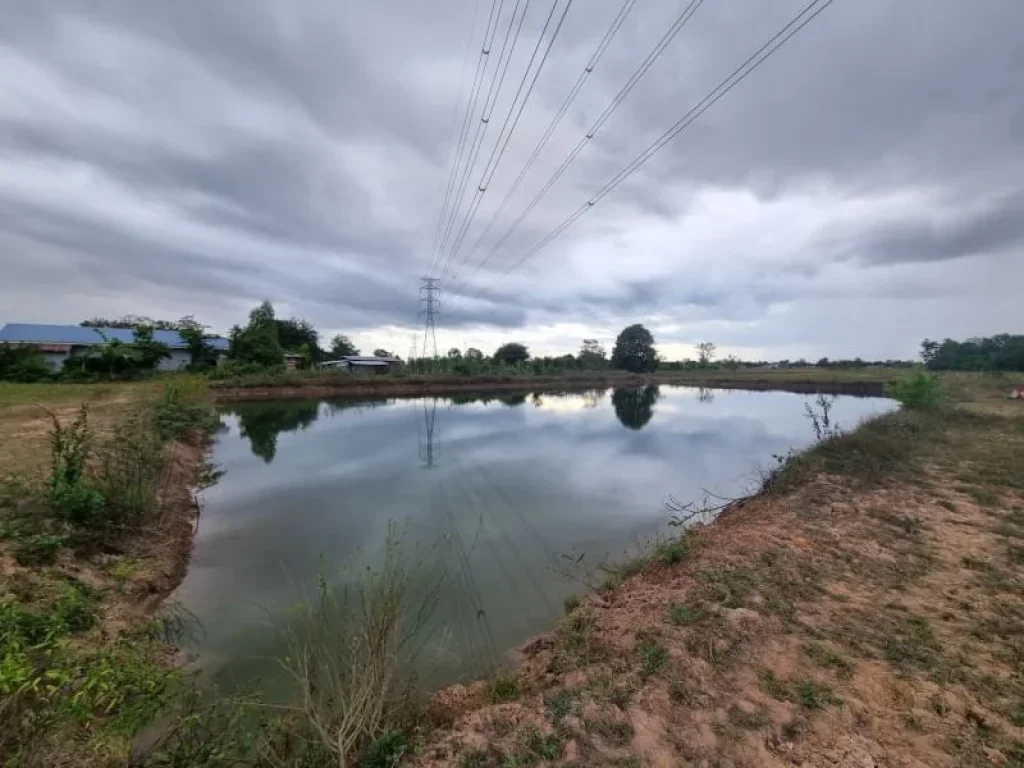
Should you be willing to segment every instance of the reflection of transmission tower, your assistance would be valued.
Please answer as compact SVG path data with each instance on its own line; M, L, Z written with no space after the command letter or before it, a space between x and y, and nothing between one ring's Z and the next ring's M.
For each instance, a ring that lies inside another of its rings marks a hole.
M429 406L425 398L423 402L423 427L420 433L419 453L423 468L432 469L436 467L436 463L440 453L440 436L435 424L437 400L435 397Z
M432 357L436 359L438 355L436 339L436 319L440 312L440 278L422 277L420 291L420 313L424 318L424 339L421 353L424 357L428 356L428 349L432 349Z

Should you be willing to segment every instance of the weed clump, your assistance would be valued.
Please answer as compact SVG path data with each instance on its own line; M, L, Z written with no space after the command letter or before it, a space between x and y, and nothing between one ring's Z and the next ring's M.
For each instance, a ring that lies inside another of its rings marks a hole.
M941 402L941 393L937 377L921 371L917 371L904 377L887 383L884 388L885 395L894 399L901 403L904 407L912 409L933 409Z

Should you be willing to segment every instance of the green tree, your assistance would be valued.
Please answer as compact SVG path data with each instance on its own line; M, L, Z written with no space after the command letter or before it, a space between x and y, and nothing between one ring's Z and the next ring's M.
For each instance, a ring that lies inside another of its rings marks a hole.
M482 360L484 356L481 350L471 347L466 349L465 355L464 355L466 359L477 360Z
M248 325L243 329L238 326L233 327L229 337L229 356L234 361L272 367L283 365L284 361L283 350L279 341L277 324L272 305L265 301L251 311Z
M526 346L519 343L512 342L503 345L497 349L494 355L494 360L500 364L512 366L524 363L528 360L530 356Z
M279 343L284 351L301 354L309 363L319 363L323 358L323 351L319 345L319 334L311 323L305 320L297 318L292 318L285 320L275 320L277 327Z
M654 339L650 332L641 324L634 324L624 329L617 337L611 360L611 364L613 368L635 372L647 372L654 371L657 366L657 356L654 346Z
M187 343L190 355L190 366L196 366L213 362L213 348L208 342L212 337L205 333L206 327L195 320L193 316L189 315L178 321L179 325L178 332L180 337Z
M448 358L455 359L461 359L462 355L461 351L457 348L454 347L449 350L447 354Z
M354 345L350 338L345 335L337 334L331 340L331 345L329 351L329 357L336 360L342 357L360 355L359 351Z
M612 403L617 417L622 424L629 429L639 431L650 421L653 415L653 407L661 395L657 384L634 389L622 388L617 389L613 392Z
M587 369L596 369L605 367L608 361L605 349L596 339L584 339L577 359L580 367Z
M142 370L150 371L156 368L161 360L171 358L171 353L168 345L155 341L153 326L141 326L134 329L132 348L137 367Z
M376 348L373 353L375 357L392 357L391 353L387 350L382 348Z

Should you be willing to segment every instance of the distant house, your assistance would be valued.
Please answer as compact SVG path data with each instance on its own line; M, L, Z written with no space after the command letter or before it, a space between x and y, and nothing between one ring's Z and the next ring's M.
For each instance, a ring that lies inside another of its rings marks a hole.
M105 342L99 331L109 339L116 339L130 345L134 340L134 331L130 329L104 327L98 328L69 325L57 325L10 323L0 328L0 344L23 344L37 346L52 369L59 370L66 359L82 356L95 346ZM168 345L171 357L159 361L159 370L176 370L190 364L191 356L186 342L175 330L154 330L153 340ZM208 339L209 346L217 356L227 350L229 340L219 337Z
M401 359L394 357L360 356L353 355L322 363L319 367L329 369L340 369L355 374L378 374L389 373L401 364Z

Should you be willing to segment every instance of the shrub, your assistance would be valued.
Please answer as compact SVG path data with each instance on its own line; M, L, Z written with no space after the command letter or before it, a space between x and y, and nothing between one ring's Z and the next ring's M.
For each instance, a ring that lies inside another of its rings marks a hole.
M138 526L152 514L156 507L166 465L164 449L156 428L143 414L131 414L115 426L112 439L105 444L99 454L96 484L104 499L102 518L94 520L96 527L134 528Z
M88 424L87 407L83 404L76 419L68 426L62 425L56 415L51 413L54 426L51 437L51 452L52 470L48 481L51 503L60 516L76 525L92 525L102 509L104 502L103 495L88 484L85 474L87 460L90 454L92 437Z
M30 345L0 344L0 379L21 382L31 382L48 380L54 376L44 358L37 347Z
M27 537L18 543L15 553L15 559L21 565L26 566L50 564L55 560L56 554L65 543L64 537L48 534L36 534Z
M217 426L218 420L215 414L208 404L203 401L201 393L203 387L191 389L178 382L165 385L161 398L153 408L155 423L160 437L164 440L183 439L196 430L212 430Z
M937 378L922 371L917 372L885 384L884 393L908 408L921 409L934 408L940 401L941 395Z

